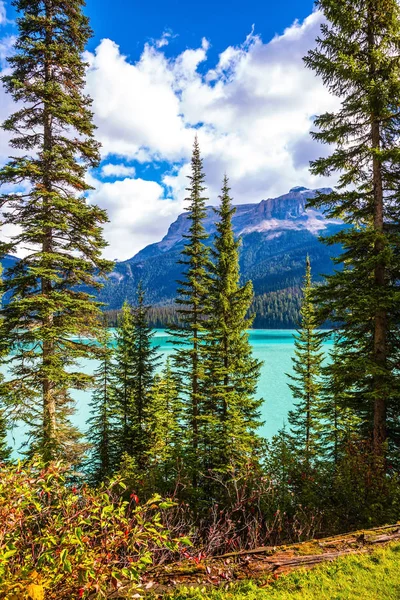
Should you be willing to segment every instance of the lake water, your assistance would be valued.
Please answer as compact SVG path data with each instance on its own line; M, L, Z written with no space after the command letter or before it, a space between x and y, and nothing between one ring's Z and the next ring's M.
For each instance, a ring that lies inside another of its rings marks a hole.
M288 385L288 378L286 374L292 370L292 359L294 351L294 330L250 330L250 340L255 357L263 362L258 389L259 397L264 399L262 410L262 418L265 422L260 432L263 436L268 438L274 435L282 427L286 420L288 412L293 406L293 399ZM88 417L88 404L91 392L73 392L76 400L76 413L73 420L83 431L86 427L85 423ZM172 345L168 342L169 336L162 330L156 330L153 344L159 346L159 350L164 360L172 353ZM19 428L13 432L13 439L10 438L10 442L14 448L19 447L23 437L23 429ZM85 361L82 366L86 372L93 372L96 366L96 361ZM330 342L328 340L324 345L327 353L329 350Z

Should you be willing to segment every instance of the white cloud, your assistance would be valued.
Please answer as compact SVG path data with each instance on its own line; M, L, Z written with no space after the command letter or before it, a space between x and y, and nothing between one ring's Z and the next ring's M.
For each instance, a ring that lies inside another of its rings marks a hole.
M94 54L87 54L90 66L88 73L88 89L94 100L93 107L98 127L98 136L103 145L104 155L113 154L123 156L143 162L161 157L172 161L180 159L190 144L192 136L185 128L180 112L179 100L174 91L174 79L164 55L147 44L140 60L137 64L130 64L124 56L120 54L118 46L110 40L103 40Z
M126 178L112 183L102 183L91 180L89 182L96 185L96 189L90 194L89 200L107 209L110 221L105 230L105 236L110 244L105 253L108 258L128 259L141 249L151 240L159 240L164 235L165 224L173 221L183 209L182 204L165 198L164 188L156 182L143 180L139 178L135 179Z
M205 69L209 42L203 38L200 48L188 49L173 59L168 59L159 47L146 45L139 61L133 65L121 54L117 45L109 40L104 40L93 54L88 55L91 64L88 75L88 89L94 99L94 110L105 157L110 153L142 162L163 160L171 163L171 169L161 179L171 199L163 201L171 210L158 212L159 201L150 203L144 214L138 197L130 203L131 225L138 233L135 218L147 229L139 235L142 243L157 241L181 206L186 193L189 160L194 136L197 131L204 160L210 203L216 203L223 174L227 172L230 177L232 192L237 203L252 202L284 193L297 184L316 188L333 182L312 177L308 170L309 161L326 152L326 148L317 145L309 136L314 115L336 107L339 102L330 95L316 76L304 67L302 59L318 35L322 17L320 13L315 12L301 23L297 22L266 44L252 30L242 46L225 48L214 68ZM124 258L133 254L138 244L129 235L117 245ZM119 182L103 189L102 203L115 185L119 189ZM118 194L114 194L114 201L119 204Z
M154 45L158 48L161 48L165 46L169 45L171 39L178 37L169 30L166 30L158 40L156 40Z
M4 25L7 21L6 15L6 11L5 4L3 0L0 0L0 25Z
M203 156L210 204L216 204L224 172L229 175L235 203L255 202L284 193L296 185L315 187L331 184L333 180L317 179L309 174L308 162L326 152L326 148L316 144L309 135L314 115L336 107L339 101L330 95L318 77L304 67L302 58L314 44L322 20L321 13L314 12L302 22L297 22L267 43L252 31L241 46L228 46L220 55L216 64L208 64L209 41L203 39L199 48L189 48L177 56L169 59L163 51L170 37L168 32L151 44L146 44L139 60L134 63L121 53L117 43L104 39L93 53L85 53L89 66L87 76L87 90L92 97L98 136L106 163L101 172L102 176L120 178L113 182L92 181L96 189L90 198L109 210L111 223L105 232L110 243L109 256L127 258L148 243L158 241L166 231L171 221L182 209L193 139L197 131ZM165 166L164 161L169 165L158 181L145 181L137 177L126 161ZM3 134L0 138L0 155L3 151ZM7 110L1 106L0 114Z
M119 178L124 177L131 177L135 175L135 168L132 166L127 166L123 164L117 164L107 163L102 166L101 173L103 177L115 177Z

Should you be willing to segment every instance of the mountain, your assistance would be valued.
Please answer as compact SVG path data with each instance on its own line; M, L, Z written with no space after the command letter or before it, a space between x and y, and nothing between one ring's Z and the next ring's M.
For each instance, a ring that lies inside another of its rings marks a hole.
M240 261L243 280L252 279L256 298L258 326L274 325L291 326L298 313L300 288L305 266L306 254L310 256L315 280L321 279L321 274L330 274L333 268L331 256L338 253L339 248L326 246L319 241L319 236L333 233L344 226L340 220L327 219L322 211L306 208L307 201L315 196L317 192L328 193L330 188L312 190L297 186L281 197L265 199L258 203L237 205L232 225L237 236L241 238ZM176 280L180 278L182 267L178 263L189 225L186 214L181 214L169 228L167 235L159 242L146 247L129 260L118 262L100 294L100 299L109 305L109 309L119 309L126 298L133 302L137 285L141 279L147 292L147 301L152 304L165 305L172 304L176 294ZM210 236L210 245L215 231L215 214L211 205L207 210L205 226ZM291 318L271 314L278 312L292 313ZM263 314L269 312L270 316L260 320Z
M243 281L252 279L255 296L251 312L255 314L254 327L294 327L298 320L301 298L301 286L305 268L306 254L310 256L314 281L321 280L321 275L331 273L333 269L332 257L339 253L340 248L336 246L326 247L318 237L334 233L344 226L342 221L329 219L320 211L307 208L307 202L318 193L329 193L330 188L312 190L302 187L296 187L280 197L265 199L258 203L237 205L233 221L234 232L241 239L240 262ZM141 280L146 291L146 301L154 306L151 316L153 325L161 326L177 317L173 305L177 286L176 281L182 277L182 267L178 262L190 226L185 212L171 224L166 235L160 242L149 245L130 259L116 264L99 295L99 299L106 304L105 309L112 312L121 308L125 299L135 303L137 285ZM208 206L205 222L206 231L211 235L208 242L211 246L215 230L216 215L213 207ZM19 260L11 256L7 256L1 261L5 270Z

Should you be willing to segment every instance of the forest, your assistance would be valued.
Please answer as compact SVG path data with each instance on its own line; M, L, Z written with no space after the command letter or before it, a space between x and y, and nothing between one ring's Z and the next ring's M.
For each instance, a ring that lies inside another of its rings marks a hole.
M239 241L232 231L233 195L228 176L221 173L221 190L215 214L216 235L210 248L204 226L207 189L199 138L194 139L185 203L190 226L179 261L182 271L176 299L171 307L150 307L146 302L146 289L139 284L134 305L125 302L121 311L109 311L94 296L114 264L104 259L106 211L87 201L88 171L99 165L100 157L90 100L85 91L86 65L82 54L92 33L82 0L16 0L18 34L3 85L16 107L2 125L10 137L11 159L0 171L2 223L14 233L0 243L0 256L17 255L21 246L28 251L2 273L1 346L2 379L0 386L0 597L7 600L140 597L146 593L141 583L148 570L185 560L197 565L205 557L299 542L397 522L400 508L400 148L400 8L396 0L318 0L317 7L327 18L313 47L303 61L340 100L340 110L316 116L312 138L331 148L309 166L315 177L338 173L337 188L310 201L310 207L323 207L328 216L344 220L346 228L324 240L328 246L341 245L334 272L315 286L311 260L305 260L302 290L290 289L254 299L252 283L240 280ZM298 318L292 374L287 379L295 402L284 427L268 441L260 435L262 399L256 394L261 365L253 355L248 335L257 311L257 328L287 319L288 326ZM75 391L91 390L90 416L83 433L74 425ZM164 365L154 342L154 327L167 324L174 349ZM26 439L18 458L10 449L7 436L18 422L25 427ZM92 377L80 367L82 359L96 359L97 369ZM334 340L329 357L321 348L327 336Z

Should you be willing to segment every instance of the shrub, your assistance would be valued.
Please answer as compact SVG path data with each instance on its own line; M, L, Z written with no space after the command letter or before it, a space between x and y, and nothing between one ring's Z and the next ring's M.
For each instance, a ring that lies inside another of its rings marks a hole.
M144 571L158 560L159 555L167 551L174 552L189 540L174 540L160 522L160 510L164 511L172 504L155 497L141 506L135 493L126 501L126 487L122 480L117 479L95 490L85 485L72 485L68 467L58 462L44 466L38 462L13 466L0 466L0 598L18 600L29 598L35 600L85 598L105 598L108 592L126 586L136 591L140 590L140 579Z

